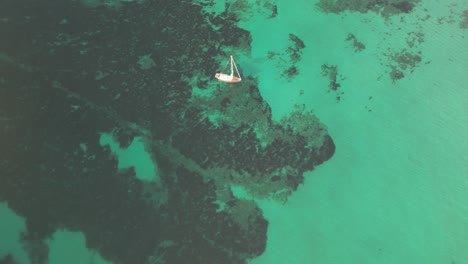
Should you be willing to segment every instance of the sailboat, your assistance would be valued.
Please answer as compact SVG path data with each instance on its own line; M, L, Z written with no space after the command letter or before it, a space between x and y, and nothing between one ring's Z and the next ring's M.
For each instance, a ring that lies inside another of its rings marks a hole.
M216 78L220 81L228 83L238 83L242 80L238 70L237 66L234 61L232 54L229 59L227 64L231 63L230 64L230 74L222 73L217 73L215 74L215 78ZM234 69L236 70L237 76L234 75ZM224 71L225 67L222 71Z

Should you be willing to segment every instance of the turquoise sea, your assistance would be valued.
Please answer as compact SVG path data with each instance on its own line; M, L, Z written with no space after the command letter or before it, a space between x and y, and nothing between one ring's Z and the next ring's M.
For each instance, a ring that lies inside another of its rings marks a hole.
M24 15L17 3L0 4L0 98L0 145L0 160L0 263L7 263L141 263L358 264L461 264L468 263L468 29L468 1L398 1L238 0L184 2L184 6L194 5L202 16L222 17L231 11L237 19L228 22L249 35L251 40L220 49L223 54L206 54L195 61L209 59L222 65L229 54L233 55L245 82L254 82L261 96L271 109L271 121L280 124L299 106L315 115L325 127L336 148L331 157L303 173L303 181L283 199L273 199L276 186L263 187L262 180L231 180L249 170L235 169L230 181L220 176L232 165L204 165L227 153L211 156L188 149L200 143L196 135L184 142L175 131L195 131L184 123L185 129L168 125L148 107L159 97L142 88L160 77L153 70L190 84L193 90L188 94L202 94L202 98L215 97L229 89L239 89L243 84L221 84L204 72L175 63L175 73L160 65L169 52L157 53L165 42L144 46L159 35L142 30L140 37L148 35L148 40L143 41L87 30L85 23L66 17L43 26L55 28L51 31L27 24L36 19L34 11L39 10L38 18L59 10L45 10L24 0ZM229 212L236 224L251 221L250 208L257 206L268 223L262 254L233 250L246 241L230 232L217 231L230 243L211 237L206 230L220 228L218 224L202 224L215 216L187 216L188 212L208 210L203 202L173 214L169 206L181 206L177 201L209 200L205 193L216 193L214 213L227 212L230 199L245 205ZM82 8L75 12L91 11L82 19L93 19L103 12L109 12L101 22L147 19L127 10L159 1L82 1L67 1ZM232 113L206 112L214 127L238 117ZM189 174L179 170L178 166L198 174L211 185L184 181ZM102 52L83 60L83 69L70 63L94 50ZM51 117L34 121L30 116L42 115L41 105L54 106L44 116ZM32 43L15 30L26 28L38 41ZM169 41L181 42L175 25L160 32L174 32ZM190 62L190 48L175 56ZM99 49L91 45L101 37L107 48ZM110 162L116 174L110 176L102 167ZM56 55L66 46L77 55ZM170 99L161 111L172 117ZM76 28L63 30L54 26L76 23ZM129 22L114 30L118 32L133 29ZM229 30L206 19L215 31ZM33 94L29 99L18 96L17 89ZM47 155L54 155L55 165L41 160ZM74 113L87 108L92 111L77 118ZM154 241L144 235L152 233L165 239ZM196 243L206 243L213 248L205 252ZM95 187L110 199L102 203ZM82 120L99 116L95 126ZM75 173L64 181L60 176L68 170ZM155 207L139 205L142 197ZM105 239L122 241L117 245L104 243ZM171 127L167 135L156 126ZM294 74L285 74L292 61ZM189 47L203 41L186 40ZM47 56L62 58L49 64ZM201 100L206 110L215 105ZM155 209L156 217L141 212ZM232 143L245 135L234 133ZM16 47L9 39L20 41L26 39ZM169 258L170 254L193 258ZM117 50L114 43L127 43ZM58 52L41 56L48 49ZM300 48L291 53L291 43ZM239 154L252 160L247 151ZM81 194L92 199L84 203ZM177 229L185 235L179 241ZM128 102L118 101L126 97L133 99ZM134 80L125 78L140 73ZM91 170L93 177L82 176ZM148 257L139 251L147 248ZM128 217L133 225L121 220ZM301 59L290 59L297 53ZM47 45L37 44L46 39ZM89 75L90 81L81 83Z

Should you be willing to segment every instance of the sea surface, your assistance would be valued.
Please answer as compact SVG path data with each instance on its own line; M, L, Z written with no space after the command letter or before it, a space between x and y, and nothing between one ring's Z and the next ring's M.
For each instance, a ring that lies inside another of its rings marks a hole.
M253 2L263 4L268 1L250 1L253 9L239 10L240 16L237 26L249 32L252 40L250 47L238 47L235 59L243 75L257 78L259 92L271 108L273 119L279 122L299 105L313 112L327 128L336 148L332 158L304 174L304 182L283 202L233 190L236 197L256 201L268 223L266 249L261 255L249 260L249 264L344 264L392 264L396 263L453 264L468 264L468 5L467 1L447 1L425 0L415 2L412 12L383 15L373 11L361 12L352 9L335 12L326 12L317 6L318 1L304 0L292 1L279 0L268 2L276 6L277 14L272 18ZM112 263L99 255L95 248L87 248L85 236L81 231L64 229L56 230L45 242L49 249L48 263ZM26 229L27 219L10 208L8 199L2 202L0 194L0 263L31 263L21 239ZM99 134L99 144L114 153L119 169L133 167L139 180L162 182L140 136L126 148L120 148L109 131ZM291 78L284 78L284 62L270 54L281 54L290 44L289 34L299 37L305 46L296 65L297 75ZM218 1L213 5L203 7L204 12L219 14L223 12L227 1ZM1 62L7 64L16 58L0 51ZM16 262L8 262L7 255L11 255ZM9 36L1 36L2 42Z
M311 173L297 192L293 193L286 206L266 201L259 202L270 223L266 253L250 263L432 263L468 263L468 158L466 154L468 150L468 30L460 28L456 21L448 21L466 8L467 2L422 1L411 15L403 14L386 19L370 13L344 13L339 15L321 14L305 1L293 4L289 1L279 1L278 8L282 13L275 22L253 19L243 26L253 33L253 57L281 46L268 32L293 32L301 37L306 44L298 78L286 84L274 79L271 73L259 75L261 91L277 116L284 115L295 103L304 103L314 111L326 125L337 146L334 156ZM391 70L384 55L403 49L420 52L422 60L404 79L393 82L387 73ZM323 63L338 65L339 75L344 77L338 90L345 92L338 103L333 94L324 90L326 79L320 77L316 70ZM367 48L356 54L347 42L343 41L351 31ZM422 34L424 40L409 48L407 41L412 34ZM270 65L259 66L267 72Z

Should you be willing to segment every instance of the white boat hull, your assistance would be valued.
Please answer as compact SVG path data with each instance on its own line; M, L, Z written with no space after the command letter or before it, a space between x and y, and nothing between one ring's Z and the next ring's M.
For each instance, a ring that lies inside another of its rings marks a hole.
M241 82L242 79L239 77L227 74L221 73L216 73L214 77L220 81L230 83L236 83Z

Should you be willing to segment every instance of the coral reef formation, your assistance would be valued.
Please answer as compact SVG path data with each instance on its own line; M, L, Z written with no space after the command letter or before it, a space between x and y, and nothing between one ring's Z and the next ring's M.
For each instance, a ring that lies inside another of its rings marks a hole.
M404 13L411 13L414 7L421 0L355 0L351 1L343 0L321 0L317 3L317 7L321 10L325 12L334 13L339 13L347 11L351 11L363 13L371 12L375 12L385 17L397 14Z
M269 51L267 55L268 55L268 59L272 60L276 60L277 67L283 69L281 76L289 81L300 73L296 65L301 59L302 54L302 50L306 47L304 42L297 36L293 34L289 34L289 46L285 50L281 52L275 51Z
M211 78L218 64L213 54L227 55L224 51L230 48L249 48L250 33L237 27L235 17L225 12L219 15L203 13L201 6L185 1L122 1L121 7L88 6L79 1L51 1L40 5L30 2L23 4L8 0L8 6L20 7L21 15L10 14L8 27L0 26L2 35L9 33L9 41L0 43L5 53L0 56L1 83L0 90L0 181L0 201L7 201L10 207L27 220L27 231L23 239L32 263L47 263L47 247L44 242L55 230L63 228L83 232L87 239L87 246L97 251L105 258L116 263L218 263L244 263L264 252L268 225L255 201L234 196L231 186L240 186L254 197L271 197L282 202L303 180L303 173L330 158L334 151L334 145L325 128L312 113L299 108L281 122L272 121L270 108L260 95L255 79L249 78L237 86L215 83ZM123 149L137 136L143 138L148 152L157 165L161 184L138 180L134 168L118 169L117 161L109 147L100 145L100 134L111 132ZM290 55L295 57L305 45L296 37L289 36L294 45Z
M347 41L352 41L353 47L354 47L356 52L359 52L365 49L365 45L362 42L358 41L355 35L350 33L347 37L346 40Z
M465 29L467 29L468 27L468 10L464 10L463 13L462 17L462 21L460 23L460 28Z

